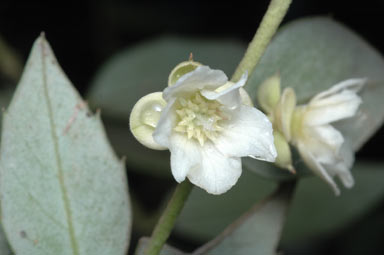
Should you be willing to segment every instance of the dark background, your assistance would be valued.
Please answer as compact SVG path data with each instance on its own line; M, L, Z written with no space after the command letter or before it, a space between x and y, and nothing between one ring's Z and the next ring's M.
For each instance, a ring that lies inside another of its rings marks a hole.
M41 31L45 31L47 37L64 70L83 95L91 81L93 76L102 63L112 55L125 47L165 34L173 34L204 37L234 37L246 42L250 41L268 5L269 0L245 1L177 1L119 0L79 1L75 2L65 1L43 1L1 0L0 5L0 33L6 41L18 51L25 60L32 44ZM293 3L283 23L302 17L313 15L327 15L345 24L363 37L381 52L384 52L383 22L384 8L384 2L379 0L375 1L315 0L293 0ZM384 143L384 131L382 130L359 152L358 157L366 159L376 159L380 160L383 154L375 145Z
M50 1L44 2L13 0L1 0L0 5L0 34L21 56L25 60L34 41L41 31L45 31L47 38L64 70L84 96L94 75L105 60L124 48L164 34L172 34L202 37L233 37L248 43L252 38L269 2L268 0L219 2L213 1L154 1L142 0L126 1L120 0L80 1L76 2L62 1ZM312 15L323 15L330 16L354 30L382 53L384 52L383 22L384 12L384 1L378 1L293 0L293 3L283 23L299 18ZM332 240L324 240L308 250L317 250L318 254L341 254L344 242L360 242L348 233L368 230L373 227L384 229L384 205L368 213L366 222L360 222L346 230ZM379 146L384 145L384 132L383 127L363 148L357 155L358 159L377 160L383 161L383 150ZM373 238L370 244L377 245L378 249L384 252L383 245L380 246L383 230L380 234L372 234L369 238ZM287 254L309 254L307 253L297 253L295 247L287 247ZM369 219L376 219L381 225L371 226ZM190 248L197 244L186 242L185 246Z

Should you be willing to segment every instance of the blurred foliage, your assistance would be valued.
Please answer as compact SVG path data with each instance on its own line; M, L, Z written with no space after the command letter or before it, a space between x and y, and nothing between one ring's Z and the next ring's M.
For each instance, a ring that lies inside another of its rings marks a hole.
M162 59L152 58L159 53L154 50L161 41L164 47L168 46L167 38L164 37L117 53L114 57L106 62L95 75L88 94L92 107L101 108L103 120L114 148L119 154L128 156L127 165L134 199L135 222L132 250L139 235L149 232L155 222L168 195L169 188L173 183L169 169L169 152L150 151L137 143L128 131L128 116L133 103L148 92L158 91L165 88L168 73L175 64L186 59L194 44L204 48L207 40L194 40L190 46L191 39L171 38L173 47L178 53L172 59L172 50L165 50ZM357 183L353 189L343 191L341 197L336 198L321 181L315 178L306 178L300 181L297 192L283 237L281 248L285 254L367 254L384 253L381 238L384 234L384 207L380 205L384 199L382 168L382 161L375 165L370 163L358 163L353 171ZM125 43L121 38L128 38L130 43L139 42L158 29L171 26L169 22L153 22L152 14L156 14L156 20L160 19L159 11L167 13L166 9L159 3L151 12L151 16L147 12L147 3L127 3L119 1L100 1L93 6L91 15L94 23L98 24L93 30L85 29L84 23L75 23L66 19L68 10L78 10L77 16L82 17L87 14L83 9L83 5L69 6L63 17L51 11L51 19L66 20L78 34L72 37L51 22L50 35L55 38L54 46L60 48L59 59L65 59L64 67L83 89L89 85L87 82L94 71L96 54L98 63ZM175 246L187 250L192 250L222 231L227 225L273 190L275 183L261 178L252 173L244 171L238 185L225 195L218 197L209 195L198 189L194 190L180 219L177 228L170 241ZM201 3L191 7L189 3L185 10L189 10L188 15L176 11L176 19L181 22L173 22L170 31L191 31L191 26L186 30L187 19L199 16L193 25L196 30L204 29L206 37L213 30L197 13L197 9L204 9L205 16L212 16L216 21L212 26L226 32L244 30L251 36L252 32L248 27L256 27L259 15L249 16L247 24L254 21L255 25L235 25L230 17L224 26L205 4ZM219 43L228 47L217 51L206 50L207 57L194 50L195 60L223 70L230 76L243 53L245 46L237 41L227 42L222 38ZM284 58L274 58L277 64L296 60L297 53L290 48L306 49L300 42L301 34L290 38L293 42L283 49ZM276 179L284 179L288 176L282 171L265 162L255 166L252 159L249 163L260 173L273 172L272 177ZM19 24L25 28L25 33L13 28L18 36L23 36L18 45L26 44L30 45L31 40L25 39L26 35L34 38L45 25L36 32L23 23ZM310 6L312 10L318 7L317 12L330 13L319 1L302 1L301 5L294 3L291 13L297 11L296 7ZM378 30L369 27L366 19L351 12L351 22L363 29ZM307 73L306 78L311 78L321 86L330 86L328 78L316 73ZM339 50L343 52L348 43L342 43L332 55L325 55L328 59L325 66L332 67ZM1 106L6 106L11 93L1 90L0 95ZM134 69L141 57L133 51L148 52L142 63L143 69ZM364 106L374 110L376 102L382 103L381 97L377 96ZM106 94L111 93L108 97L101 94L94 96L93 92L99 82ZM317 65L316 61L305 60L294 62L302 67ZM382 138L376 136L377 140L372 140L369 153L373 151L380 156L381 152L374 147ZM382 86L372 85L371 93L382 95ZM142 13L146 13L146 23L138 29L137 25L142 18ZM369 126L368 132L373 132L374 126L362 123L360 131ZM293 84L298 84L293 76L293 70L286 70L285 75L291 75ZM349 7L353 6L364 9L366 5L347 2ZM344 37L336 31L332 31L335 39ZM352 125L348 122L338 124L343 128ZM338 16L347 15L344 6ZM112 107L102 104L102 100L109 101ZM357 53L364 58L358 50L348 49L353 53ZM179 253L171 249L172 252L163 254L175 255ZM157 61L171 58L169 63ZM382 69L373 69L380 76ZM354 64L360 64L360 58L356 58ZM257 9L240 7L253 12ZM273 68L263 74L276 72ZM375 40L383 40L371 36L370 41ZM264 79L260 75L255 84ZM34 11L45 10L36 6ZM303 95L302 100L308 99L309 95ZM217 55L223 57L215 63ZM211 45L215 44L218 40L211 40ZM112 109L114 104L118 105L118 109ZM0 255L2 245L0 234ZM297 164L302 164L301 160L296 160ZM112 89L120 87L118 92ZM85 33L89 38L82 38ZM102 14L102 18L94 13ZM248 167L248 159L244 164ZM229 30L228 22L232 24ZM66 54L70 48L71 54ZM79 57L74 62L74 56ZM372 119L380 121L379 117ZM132 28L136 33L131 34ZM302 47L295 47L296 43ZM297 81L304 77L297 77ZM174 19L174 15L168 15Z

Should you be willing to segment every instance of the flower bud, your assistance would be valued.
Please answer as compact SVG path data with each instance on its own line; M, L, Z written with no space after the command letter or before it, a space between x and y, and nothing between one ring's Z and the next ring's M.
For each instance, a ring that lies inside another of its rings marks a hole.
M281 89L280 88L280 76L277 72L276 74L266 79L261 85L258 90L257 97L259 104L264 111L268 114L270 114L276 106L280 98Z
M201 65L200 63L193 61L189 60L191 61L186 61L182 62L175 67L171 72L168 78L168 86L171 86L175 84L180 77L194 70L199 66Z
M162 92L156 92L147 95L141 98L134 106L131 113L130 118L130 127L131 131L134 136L140 143L149 148L157 150L165 150L166 148L162 146L155 142L152 135L156 127L161 115L162 110L167 105L166 101L162 97Z
M274 144L276 148L277 152L277 157L275 163L278 166L285 169L289 170L291 173L295 174L296 172L292 164L292 160L291 151L288 143L284 136L279 132L275 130L273 132L274 140Z

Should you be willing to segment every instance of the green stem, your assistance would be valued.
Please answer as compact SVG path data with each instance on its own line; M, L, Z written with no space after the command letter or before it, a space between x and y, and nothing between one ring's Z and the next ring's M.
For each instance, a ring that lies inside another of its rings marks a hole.
M250 75L259 61L271 39L275 33L280 24L284 17L287 12L292 0L271 0L271 1L258 29L254 37L250 43L244 56L233 75L232 80L234 82L238 81L243 73L247 70L249 75Z
M193 187L193 185L187 180L186 180L179 184L178 184L172 196L172 197L154 229L150 240L149 241L144 253L146 255L158 255L169 236L175 223L177 218L181 211Z

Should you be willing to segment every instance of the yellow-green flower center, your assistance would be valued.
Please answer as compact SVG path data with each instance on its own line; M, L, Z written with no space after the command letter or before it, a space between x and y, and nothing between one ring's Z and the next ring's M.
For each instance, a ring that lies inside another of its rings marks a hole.
M176 131L187 135L188 139L196 139L202 146L208 139L214 142L222 128L219 123L228 118L222 111L223 105L214 100L208 100L200 95L200 93L197 93L188 99L182 98L178 99L176 112L177 114L177 123L174 129Z

